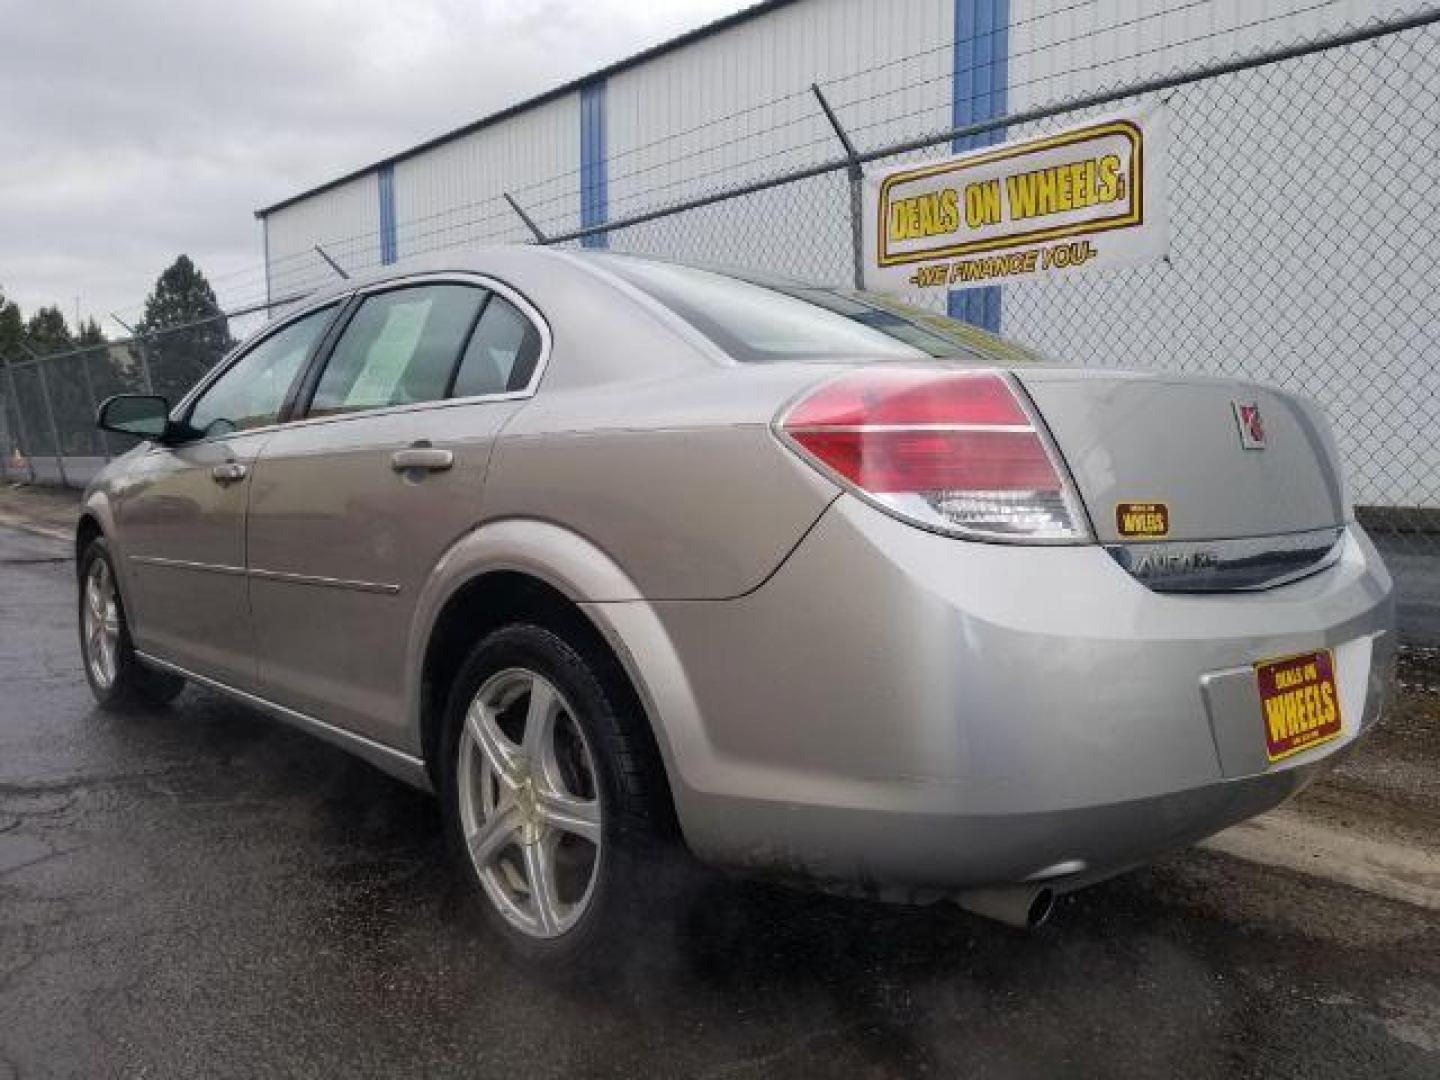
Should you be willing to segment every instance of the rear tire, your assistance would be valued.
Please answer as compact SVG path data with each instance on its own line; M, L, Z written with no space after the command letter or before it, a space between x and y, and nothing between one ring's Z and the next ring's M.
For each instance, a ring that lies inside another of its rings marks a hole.
M98 536L87 546L80 559L78 605L80 641L84 671L92 693L102 710L122 711L167 705L183 690L186 682L180 677L146 667L136 655L117 581L114 565L107 542Z
M595 972L624 950L664 896L675 847L665 841L668 792L643 716L616 680L613 665L541 625L515 624L493 631L476 646L460 670L449 696L437 770L447 837L455 858L490 927L522 961L552 972Z

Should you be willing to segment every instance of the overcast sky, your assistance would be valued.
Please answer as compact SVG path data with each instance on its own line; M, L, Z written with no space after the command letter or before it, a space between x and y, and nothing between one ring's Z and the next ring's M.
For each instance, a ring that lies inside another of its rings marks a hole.
M161 269L181 251L189 253L215 282L224 301L263 293L259 226L252 211L742 7L748 0L241 0L186 3L163 0L0 0L0 289L28 311L43 303L59 303L72 322L77 299L84 315L134 314Z

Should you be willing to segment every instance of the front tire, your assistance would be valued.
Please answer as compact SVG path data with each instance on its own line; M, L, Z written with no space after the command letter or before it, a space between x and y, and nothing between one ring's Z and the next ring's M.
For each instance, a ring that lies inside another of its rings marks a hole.
M79 563L79 629L84 671L93 695L102 709L118 711L166 705L184 689L184 679L145 667L136 656L108 545L103 538L95 538L86 548Z
M631 937L655 891L640 884L664 878L652 872L666 852L662 837L663 780L642 717L602 659L538 625L516 624L492 632L474 648L451 689L439 764L443 813L452 850L491 927L524 959L552 969L584 968L607 957Z

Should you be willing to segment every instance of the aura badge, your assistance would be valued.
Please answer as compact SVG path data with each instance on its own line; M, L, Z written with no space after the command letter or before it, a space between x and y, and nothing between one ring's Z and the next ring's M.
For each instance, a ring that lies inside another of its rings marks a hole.
M1267 444L1264 424L1258 403L1232 400L1232 407L1238 428L1242 448L1249 450L1264 450Z

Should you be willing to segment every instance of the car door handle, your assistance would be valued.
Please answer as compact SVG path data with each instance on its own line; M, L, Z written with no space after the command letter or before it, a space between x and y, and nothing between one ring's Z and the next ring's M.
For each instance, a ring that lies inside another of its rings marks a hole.
M223 485L243 480L248 472L246 465L238 462L229 462L216 465L211 469L212 480Z
M416 446L397 451L392 456L392 468L399 473L412 470L441 471L451 469L454 459L453 451L425 446Z

